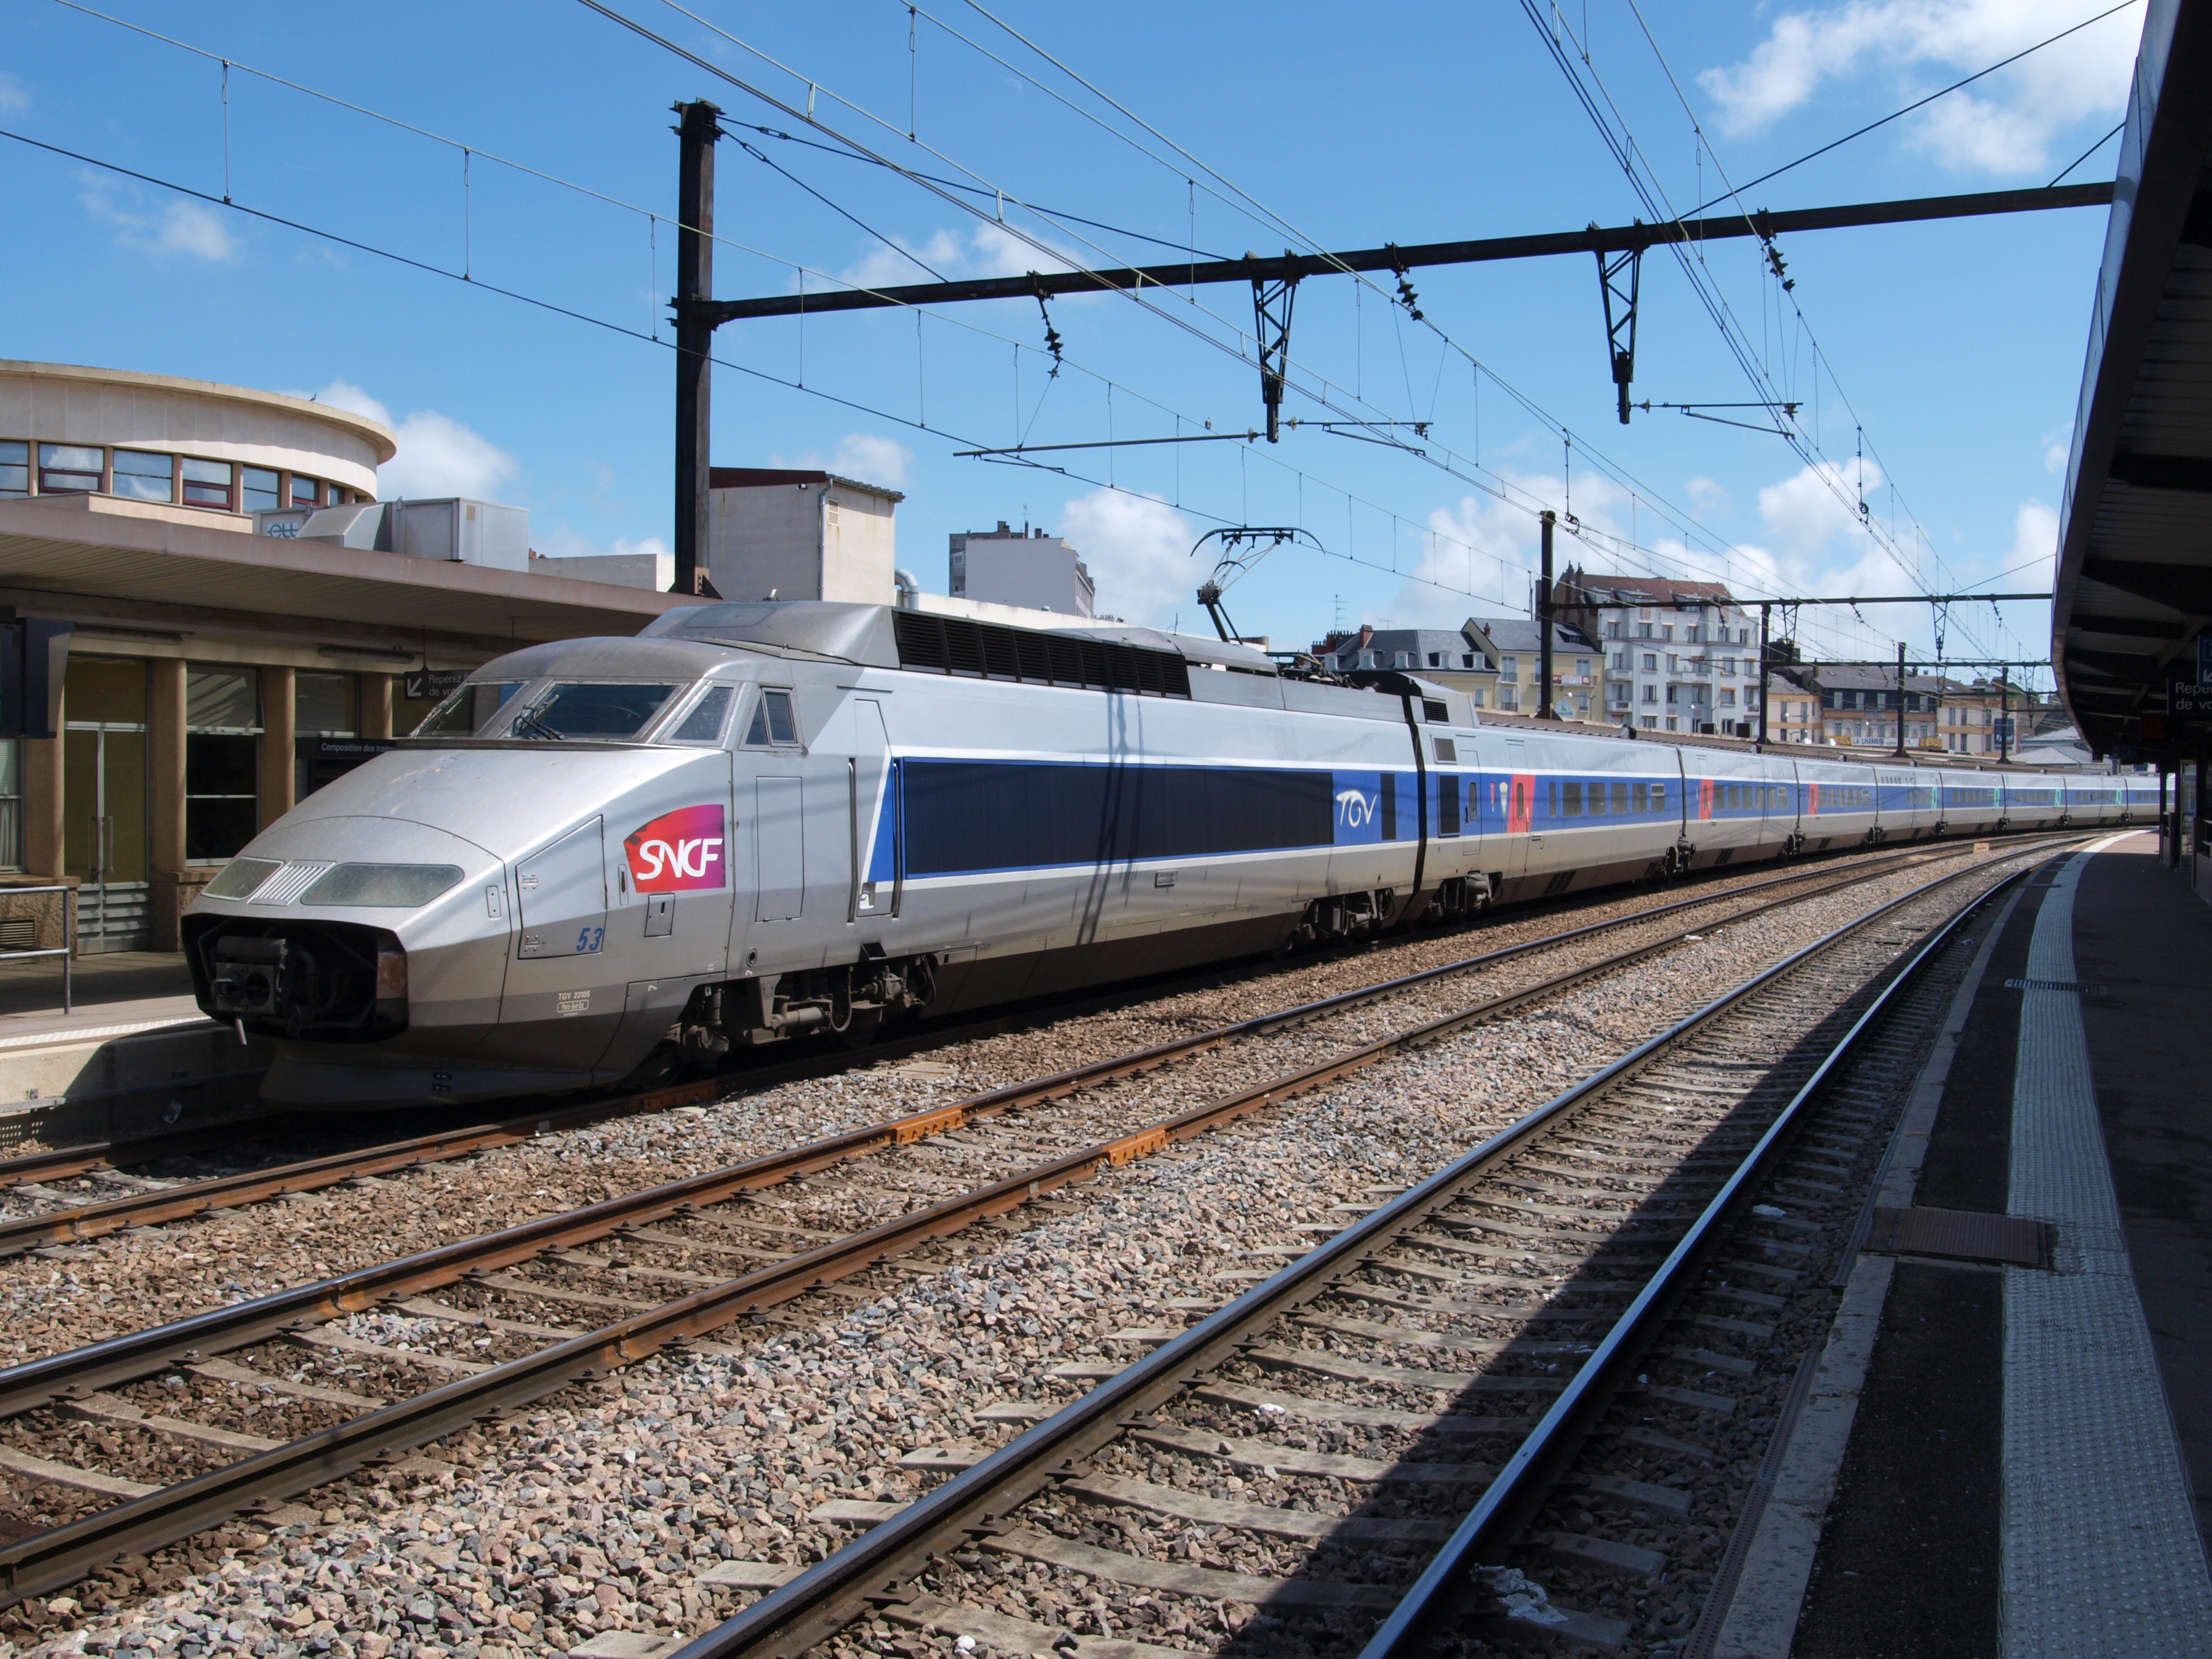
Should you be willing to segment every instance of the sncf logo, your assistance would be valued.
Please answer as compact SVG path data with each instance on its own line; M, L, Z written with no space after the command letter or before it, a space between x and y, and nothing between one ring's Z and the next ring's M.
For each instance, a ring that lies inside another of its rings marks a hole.
M640 892L668 892L721 888L727 885L726 815L721 805L684 807L652 820L625 837L624 847L634 884Z

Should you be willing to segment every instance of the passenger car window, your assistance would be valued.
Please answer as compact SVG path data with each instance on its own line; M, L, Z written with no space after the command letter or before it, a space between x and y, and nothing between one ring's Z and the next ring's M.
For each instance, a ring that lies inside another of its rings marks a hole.
M757 705L744 742L750 746L797 745L799 742L789 691L764 689Z
M720 744L736 688L725 685L710 688L681 721L668 740L683 744Z
M678 690L672 684L611 684L591 682L555 683L514 718L508 734L519 738L550 740L569 738L620 738L635 737Z

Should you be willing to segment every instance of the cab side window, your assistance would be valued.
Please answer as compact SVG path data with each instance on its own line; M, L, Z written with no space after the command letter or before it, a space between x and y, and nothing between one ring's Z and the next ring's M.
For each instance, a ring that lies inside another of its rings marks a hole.
M680 722L669 738L671 742L688 744L720 745L736 689L726 685L710 688Z
M747 746L797 746L799 741L789 691L764 689L756 707L745 739Z

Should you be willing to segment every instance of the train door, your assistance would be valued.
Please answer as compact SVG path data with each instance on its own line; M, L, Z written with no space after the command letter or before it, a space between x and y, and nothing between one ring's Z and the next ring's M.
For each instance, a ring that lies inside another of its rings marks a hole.
M1504 832L1503 841L1492 853L1509 884L1527 873L1535 805L1536 780L1527 757L1525 739L1509 738L1504 743L1504 769L1495 782L1501 805L1498 819Z
M863 940L878 937L879 927L870 925L890 915L892 897L892 852L896 817L890 787L890 744L882 705L876 698L856 698L853 703L852 752L848 757L848 787L850 860L848 872L847 920L856 926Z
M757 891L753 920L761 924L805 921L803 959L828 966L857 958L862 915L874 915L877 907L867 870L867 851L885 787L889 744L880 700L847 696L833 708L792 775L762 775L756 780ZM779 965L791 964L789 939L778 945Z

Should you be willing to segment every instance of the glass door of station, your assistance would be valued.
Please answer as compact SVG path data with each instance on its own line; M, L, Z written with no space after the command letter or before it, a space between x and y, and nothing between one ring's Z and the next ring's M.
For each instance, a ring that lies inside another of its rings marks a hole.
M82 952L145 949L151 941L145 672L137 661L88 658L71 659L67 670L64 740L64 848L65 872L78 878L77 934Z

